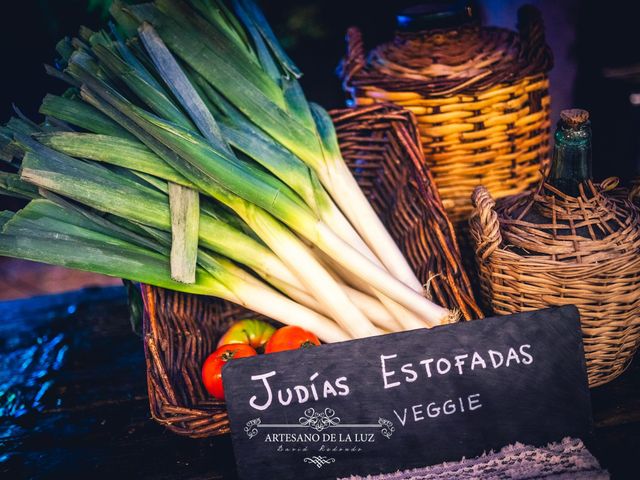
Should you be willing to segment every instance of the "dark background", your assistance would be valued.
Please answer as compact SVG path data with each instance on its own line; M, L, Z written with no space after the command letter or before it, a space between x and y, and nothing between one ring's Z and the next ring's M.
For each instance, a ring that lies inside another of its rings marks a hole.
M574 106L588 109L591 113L594 136L594 174L597 180L614 174L627 179L640 173L639 107L631 105L630 96L640 90L640 73L635 74L634 69L640 72L640 2L616 0L601 1L557 0L477 0L485 24L515 28L517 7L524 3L533 3L542 10L547 29L547 37L556 58L556 65L551 75L554 122L561 109ZM345 50L344 35L348 26L357 25L362 28L368 49L391 38L394 30L394 14L403 7L415 4L420 0L261 0L261 4L278 35L305 74L303 85L308 96L328 108L344 107L345 98L334 70ZM0 51L3 67L0 94L0 119L9 118L13 102L29 116L36 116L40 100L47 92L60 92L64 86L45 75L42 65L53 61L55 43L65 35L73 35L81 23L96 30L106 19L109 0L22 0L5 4L0 32ZM627 73L624 80L604 77L614 67L613 74Z

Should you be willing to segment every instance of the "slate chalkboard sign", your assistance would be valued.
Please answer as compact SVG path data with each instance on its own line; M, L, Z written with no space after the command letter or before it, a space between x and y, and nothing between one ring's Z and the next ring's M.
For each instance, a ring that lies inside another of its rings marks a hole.
M476 456L515 442L540 445L569 436L587 439L592 431L591 411L578 312L570 306L388 335L232 361L222 370L239 476L244 480L271 478L335 478L352 474L376 474Z

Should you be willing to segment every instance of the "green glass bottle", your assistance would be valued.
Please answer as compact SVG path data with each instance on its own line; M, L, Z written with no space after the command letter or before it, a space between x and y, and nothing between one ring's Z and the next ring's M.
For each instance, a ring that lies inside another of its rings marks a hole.
M591 137L591 129L588 112L580 109L562 110L555 134L555 143L553 151L551 170L547 182L565 194L571 196L576 197L580 194L579 185L592 178L591 155L592 150Z

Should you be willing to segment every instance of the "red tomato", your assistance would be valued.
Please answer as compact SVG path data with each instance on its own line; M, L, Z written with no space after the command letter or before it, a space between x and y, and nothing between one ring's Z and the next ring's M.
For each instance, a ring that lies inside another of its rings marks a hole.
M264 346L276 330L272 325L264 321L255 319L244 319L233 324L222 337L219 342L218 346L233 344L246 344L251 346L256 349L261 348Z
M248 345L240 344L224 345L220 347L205 360L202 369L202 380L207 391L217 399L224 400L224 391L222 379L222 368L229 360L239 358L249 357L257 355L255 349Z
M318 337L314 334L297 326L286 326L277 330L271 337L265 347L265 353L271 353L302 348L306 348L314 346L321 345Z

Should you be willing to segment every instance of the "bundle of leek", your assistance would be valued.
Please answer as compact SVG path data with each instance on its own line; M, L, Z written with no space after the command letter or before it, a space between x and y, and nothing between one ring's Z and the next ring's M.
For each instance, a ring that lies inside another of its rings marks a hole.
M19 213L2 212L0 254L89 270L181 291L221 297L285 323L301 325L330 342L400 330L433 326L450 320L454 314L423 297L422 286L365 198L342 159L333 126L326 111L305 99L298 81L300 73L281 48L261 12L250 0L157 0L152 3L127 5L114 1L110 31L93 32L83 27L77 38L63 40L57 45L59 71L48 66L48 71L71 86L62 96L47 95L41 106L46 121L38 125L22 117L12 119L0 131L0 158L15 166L16 172L0 176L0 190L33 200Z

